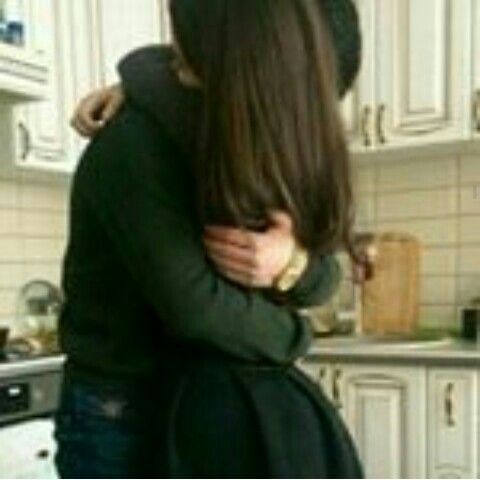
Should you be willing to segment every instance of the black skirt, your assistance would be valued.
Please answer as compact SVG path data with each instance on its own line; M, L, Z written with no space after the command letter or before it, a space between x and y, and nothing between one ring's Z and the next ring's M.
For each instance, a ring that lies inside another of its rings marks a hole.
M363 472L352 440L336 410L319 388L295 367L260 366L233 361L225 357L197 352L196 355L169 356L168 363L162 362L162 381L158 391L158 455L156 459L156 476L164 478L363 478Z

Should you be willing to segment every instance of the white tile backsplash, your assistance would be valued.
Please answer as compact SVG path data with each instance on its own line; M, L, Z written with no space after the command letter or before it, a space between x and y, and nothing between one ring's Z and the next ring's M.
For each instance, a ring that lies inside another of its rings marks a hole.
M458 325L458 316L456 307L452 305L453 306L420 306L419 313L419 322L421 326L428 328L438 328L453 327Z
M450 325L456 322L458 307L480 293L480 156L468 156L463 158L406 159L393 162L362 165L355 170L355 190L358 197L359 227L374 231L406 231L415 235L421 240L423 247L421 266L421 297L420 320L423 325L432 327ZM0 324L10 323L15 315L16 294L20 285L33 278L45 278L58 283L66 237L68 185L34 182L18 177L0 179ZM344 255L342 262L347 273L337 296L338 301L347 309L354 300L348 261Z
M9 208L4 209L0 208L0 235L19 235L19 227L20 219L18 210Z
M459 233L460 237L459 240L461 244L480 243L480 216L461 216L459 222Z
M4 180L0 180L0 208L16 208L18 204L19 192L18 184L14 182Z
M59 284L61 261L63 256L66 237L68 186L59 182L54 183L46 181L31 182L20 175L13 175L6 177L0 177L0 325L15 326L16 297L21 286L33 278L43 278Z
M423 218L440 217L452 215L456 213L457 209L457 191L453 187L448 189L430 190L415 190L399 193L387 193L382 195L378 205L378 221L384 221Z
M453 246L457 244L457 233L458 225L457 218L448 218L438 217L434 218L417 220L389 221L379 222L376 226L377 231L406 231L416 236L421 242L424 247L432 247ZM382 200L380 196L379 202Z
M420 286L421 302L425 305L451 305L455 303L456 297L456 277L451 277L422 276Z
M453 186L455 183L456 159L452 158L432 158L419 161L405 159L394 163L387 163L379 164L378 169L378 191L383 192L389 192L401 190L420 190Z
M397 160L393 162L378 162L370 168L355 178L366 183L366 187L357 186L357 191L371 202L372 197L375 204L373 208L375 214L370 226L375 231L405 231L415 235L422 242L421 275L421 297L420 320L422 325L430 327L453 325L458 321L458 308L480 294L480 155L470 155L462 158L448 157Z
M457 249L453 246L448 248L424 248L422 251L421 262L421 273L424 275L433 275L452 276L456 274L457 256Z
M473 214L480 215L480 186L472 185L460 187L460 214L471 215Z
M475 274L480 274L480 244L479 246L469 247L460 247L459 252L459 274L466 274L470 275Z
M466 156L460 159L460 183L480 183L480 155L469 155L471 156Z
M458 286L457 284L458 292L458 301L459 305L465 305L471 302L472 299L480 297L480 273L472 275L463 275L459 277Z

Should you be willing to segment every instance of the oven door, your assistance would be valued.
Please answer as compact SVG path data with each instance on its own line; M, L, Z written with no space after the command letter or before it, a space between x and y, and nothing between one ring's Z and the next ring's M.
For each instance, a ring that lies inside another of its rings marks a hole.
M11 425L0 427L0 479L49 479L58 478L54 465L54 457L56 448L53 436L54 424L53 420L49 417L22 421Z

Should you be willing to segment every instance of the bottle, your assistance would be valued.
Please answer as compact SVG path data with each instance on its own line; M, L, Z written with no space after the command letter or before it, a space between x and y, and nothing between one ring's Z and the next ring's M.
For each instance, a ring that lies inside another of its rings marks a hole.
M4 43L7 42L8 31L7 27L7 23L5 17L5 0L0 0L0 42Z
M7 23L7 41L11 44L22 48L25 44L24 26L22 22L18 21L11 21Z

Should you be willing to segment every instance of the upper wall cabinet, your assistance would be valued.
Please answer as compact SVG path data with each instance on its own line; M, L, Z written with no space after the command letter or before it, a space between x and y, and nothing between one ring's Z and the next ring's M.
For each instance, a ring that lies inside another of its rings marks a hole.
M59 2L55 0L25 0L26 23L30 26L27 38L27 43L31 49L37 52L49 66L49 78L46 99L18 109L15 122L15 132L17 140L16 159L17 164L21 166L38 167L46 166L55 169L62 164L63 160L67 154L67 134L68 123L66 117L65 106L67 102L67 73L66 66L68 52L65 43L68 33L67 20L65 8L67 2Z
M470 87L468 53L471 35L468 27L470 23L470 0L389 0L376 0L377 28L376 76L377 92L375 118L376 129L375 134L377 143L382 146L403 146L412 144L445 142L464 138L468 133L468 113L470 102L467 93Z
M47 64L43 62L41 56L33 52L12 46L0 44L0 101L4 103L9 103L13 104L41 99L45 96L48 83L48 68Z
M74 107L82 97L94 89L118 81L116 66L121 57L136 47L160 42L170 36L165 24L167 17L166 0L77 0L70 2L51 0L10 0L27 26L27 45L29 50L35 52L49 68L45 100L12 110L0 102L1 121L5 128L0 131L0 139L4 147L0 155L5 158L5 163L26 169L41 170L52 172L73 172L85 142L68 126Z
M375 94L375 88L374 80L375 72L374 55L370 54L375 50L375 35L373 34L375 22L375 13L373 0L355 0L358 9L363 41L363 48L364 54L362 60L361 69L354 89L347 95L342 104L342 111L350 145L353 150L363 150L372 146L373 140L371 133L371 126Z
M160 42L161 38L161 25L162 5L156 0L110 0L100 0L96 1L98 17L98 36L100 60L100 81L101 85L107 85L118 81L117 68L118 61L127 53L137 47Z
M356 0L361 20L363 39L363 65L355 88L343 104L347 128L353 151L372 151L441 143L471 139L472 125L472 96L480 136L480 44L480 0ZM472 92L472 58L474 62L474 88L477 92ZM472 2L476 4L472 21ZM471 55L472 42L476 51Z
M49 66L41 51L33 47L29 41L25 46L12 46L0 42L0 101L1 105L10 104L15 104L27 101L32 101L44 98L47 93ZM28 23L26 10L28 6L24 0L3 0L2 4L8 19L18 19L24 21L26 34L30 36L32 24Z
M473 49L471 58L473 62L473 87L472 91L473 119L472 126L474 134L477 138L480 138L480 0L473 0L473 12L472 16L473 22Z

